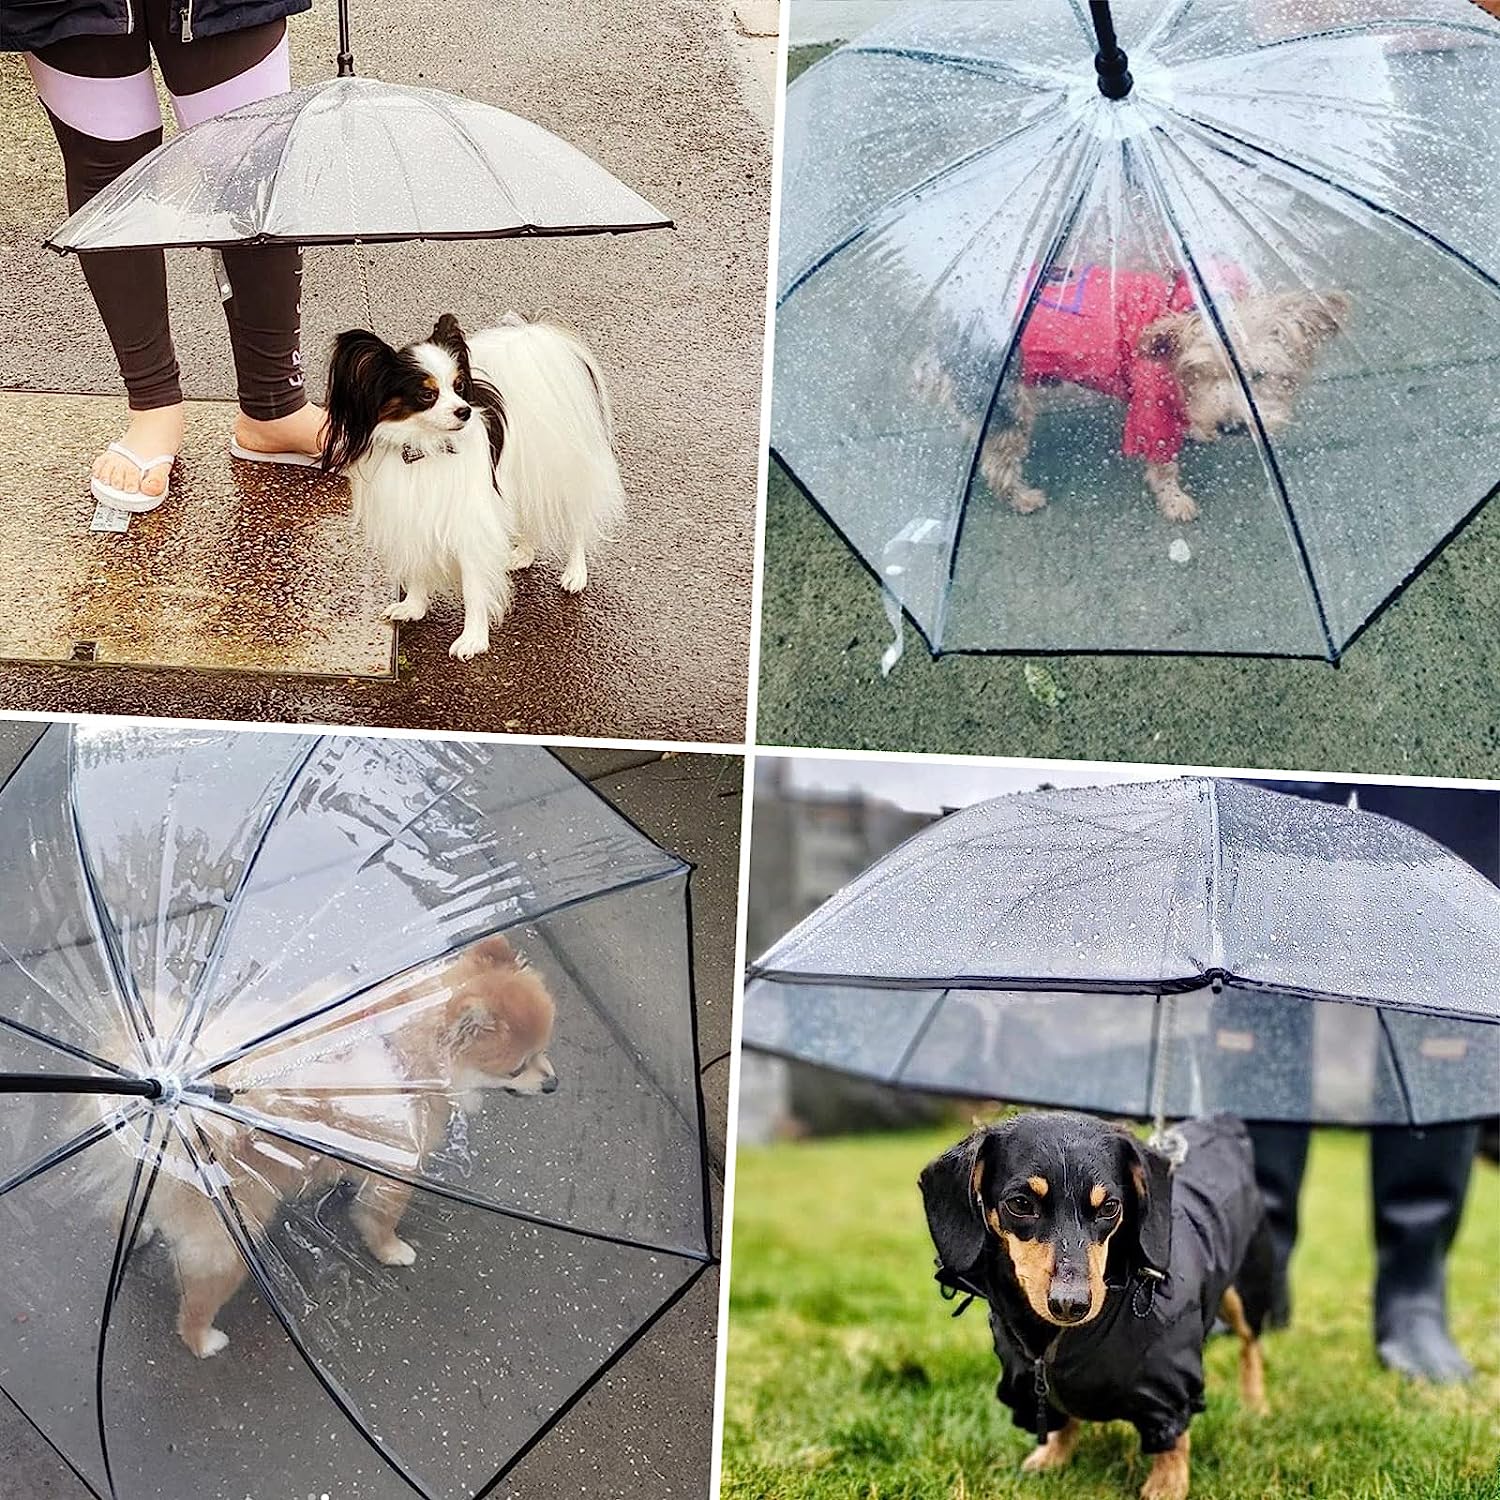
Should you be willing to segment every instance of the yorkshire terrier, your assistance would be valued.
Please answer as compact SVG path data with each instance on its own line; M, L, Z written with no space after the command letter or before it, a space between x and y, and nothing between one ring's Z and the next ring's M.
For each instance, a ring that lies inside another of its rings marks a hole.
M1200 511L1181 483L1180 454L1186 438L1206 444L1253 427L1242 383L1181 275L1170 282L1159 276L1092 265L1049 278L1033 307L1020 340L1020 380L1007 383L986 423L979 467L993 492L1022 514L1045 506L1048 496L1023 478L1036 420L1038 387L1071 383L1121 400L1127 407L1121 448L1125 457L1144 459L1146 481L1167 521L1191 522ZM1297 395L1322 349L1346 324L1351 304L1345 292L1237 295L1232 314L1234 341L1262 428L1272 436L1290 425ZM923 359L913 372L919 394L956 409L963 404L952 374L932 359ZM982 419L965 412L969 437L977 440Z

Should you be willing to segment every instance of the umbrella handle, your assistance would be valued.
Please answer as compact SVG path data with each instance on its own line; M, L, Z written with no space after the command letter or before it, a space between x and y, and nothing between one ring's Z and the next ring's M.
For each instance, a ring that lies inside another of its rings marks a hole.
M1094 57L1099 90L1107 99L1118 100L1128 96L1133 86L1133 80L1128 68L1128 56L1119 45L1108 0L1090 0L1090 9L1099 49Z
M349 0L338 0L339 51L337 61L339 77L354 76L353 58L350 43Z
M127 1077L103 1077L87 1075L0 1073L0 1094L14 1092L90 1093L141 1097L153 1099L160 1097L163 1088L157 1080Z

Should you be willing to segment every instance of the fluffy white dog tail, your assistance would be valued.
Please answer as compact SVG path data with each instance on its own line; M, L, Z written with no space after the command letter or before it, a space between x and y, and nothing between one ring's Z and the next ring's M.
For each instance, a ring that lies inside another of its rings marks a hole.
M612 414L605 382L586 345L562 328L545 322L529 323L508 318L504 325L475 335L469 341L472 368L500 390L506 407L507 431L498 474L500 492L512 511L515 532L552 561L564 565L578 548L589 553L610 536L623 517L625 496L613 448Z

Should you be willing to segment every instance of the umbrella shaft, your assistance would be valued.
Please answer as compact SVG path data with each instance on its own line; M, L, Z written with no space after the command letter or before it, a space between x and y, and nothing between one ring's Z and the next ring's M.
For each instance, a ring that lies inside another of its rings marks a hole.
M342 77L354 75L353 60L350 41L349 0L339 0L338 9L339 42L338 65L338 76Z
M1110 7L1109 0L1090 0L1090 9L1098 45L1095 62L1099 90L1105 97L1116 100L1126 97L1133 85L1133 80L1128 70L1128 57L1118 43Z
M161 1086L156 1080L124 1077L112 1078L83 1075L0 1073L0 1094L18 1092L91 1093L156 1098L161 1095Z

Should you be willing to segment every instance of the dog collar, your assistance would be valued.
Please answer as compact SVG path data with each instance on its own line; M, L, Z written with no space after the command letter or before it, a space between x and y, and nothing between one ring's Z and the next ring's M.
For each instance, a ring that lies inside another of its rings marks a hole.
M420 461L430 455L428 451L409 444L402 444L401 455L403 462L409 465ZM458 452L450 440L445 440L440 452L450 455Z

